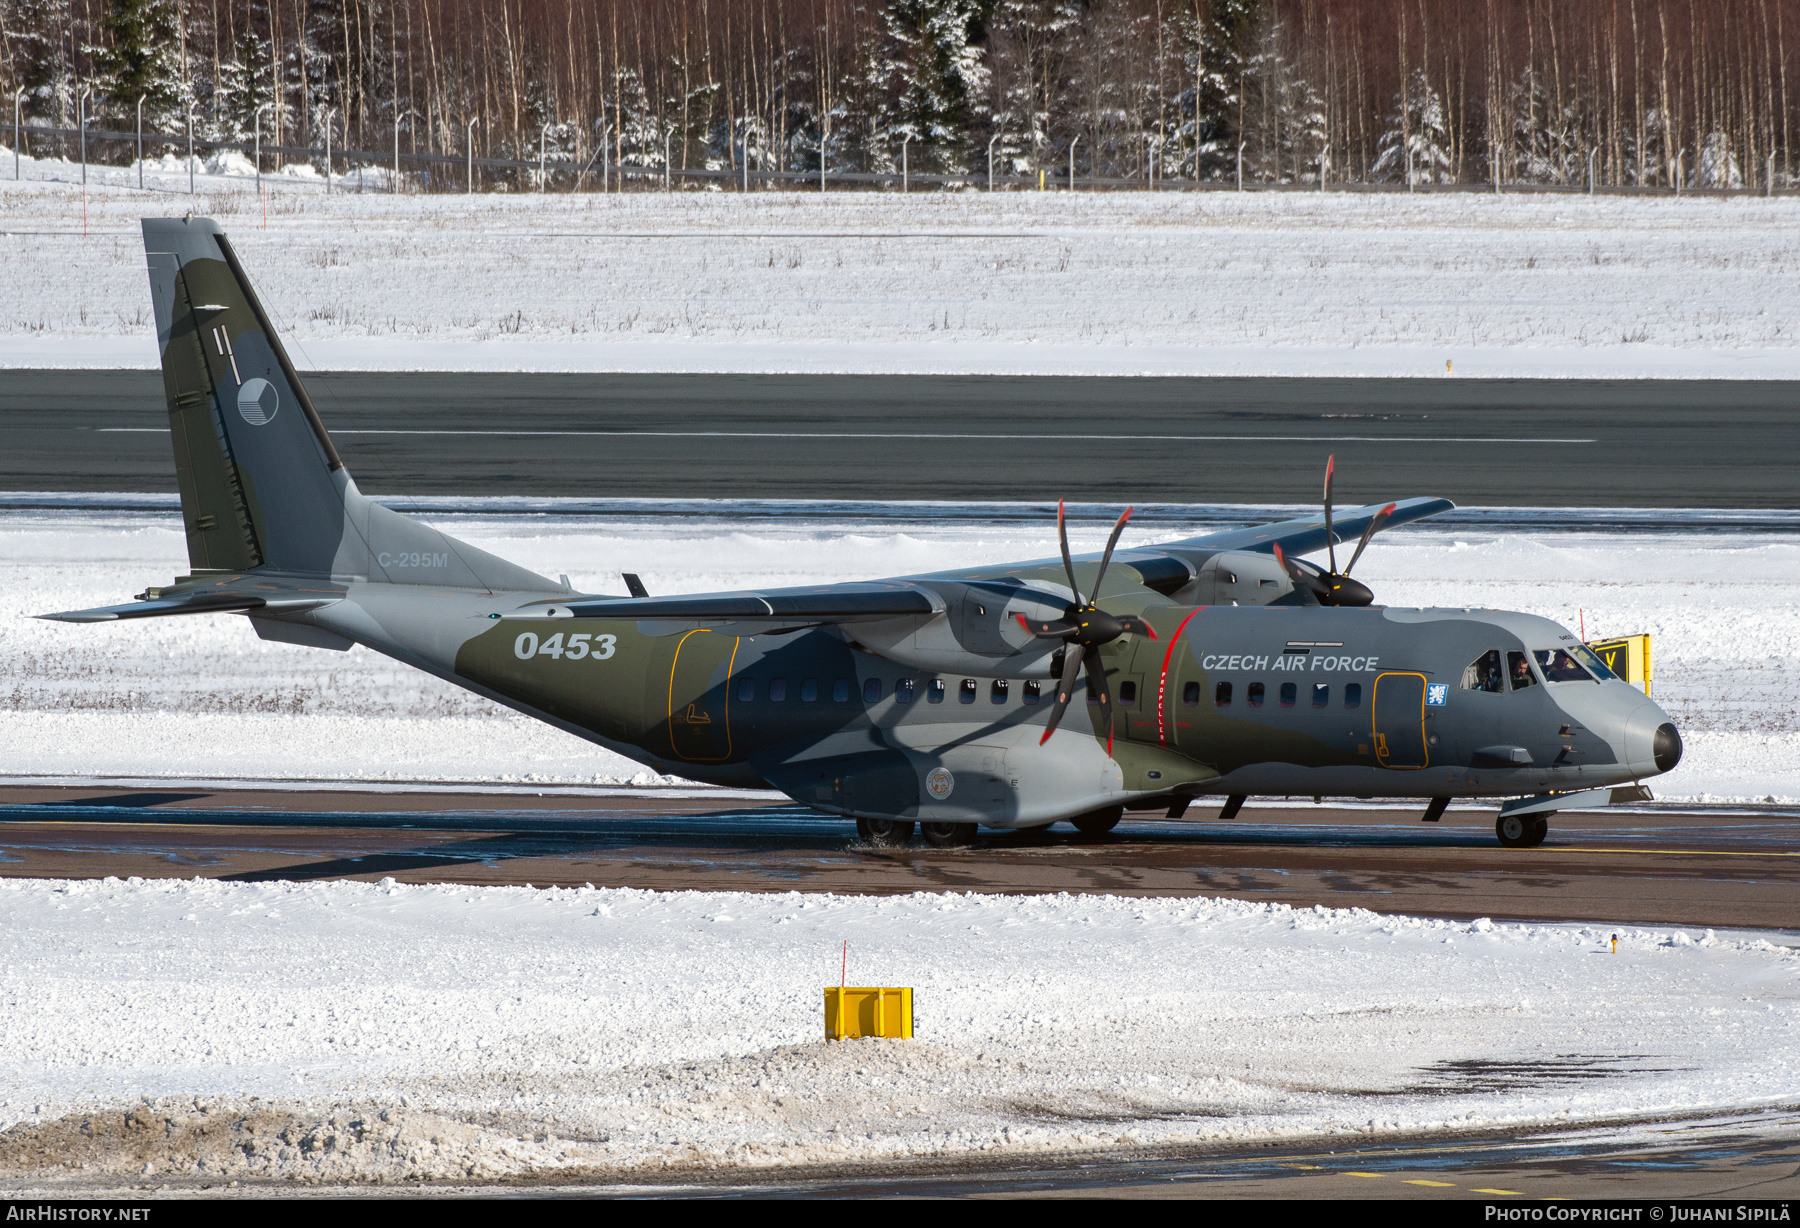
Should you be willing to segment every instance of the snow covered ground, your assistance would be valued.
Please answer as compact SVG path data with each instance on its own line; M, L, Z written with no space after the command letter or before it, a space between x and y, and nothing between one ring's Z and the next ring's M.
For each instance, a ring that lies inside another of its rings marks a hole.
M420 196L325 191L309 166L265 178L262 198L249 178L203 174L195 197L172 159L136 190L134 171L91 169L85 194L73 165L24 159L19 183L0 152L0 366L155 366L138 217L194 211L220 218L303 368L637 371L824 371L1121 374L1368 375L1459 376L1800 377L1800 200L1313 193L748 193Z
M557 783L575 785L668 784L628 761L361 649L336 653L260 641L244 620L231 614L86 627L32 620L30 614L114 603L187 569L178 518L167 513L64 510L0 512L0 774L7 776ZM1357 569L1387 604L1495 607L1530 611L1598 636L1650 631L1656 638L1656 698L1680 724L1687 749L1680 768L1652 784L1660 799L1800 802L1800 621L1800 537L1762 532L1626 533L1540 529L1408 527L1385 533ZM653 592L674 593L861 579L1043 556L1054 548L1051 520L826 518L797 514L783 518L479 515L434 517L446 531L587 591L622 591L619 570L639 571ZM1201 526L1165 522L1132 531L1126 541L1140 544L1203 532ZM1107 526L1083 522L1072 533L1077 549L1099 549ZM1246 520L1280 515L1247 509Z
M339 1181L577 1176L664 1180L695 1169L1246 1141L1559 1124L1790 1103L1800 1088L1800 952L1753 937L1669 930L1458 923L1228 901L926 895L891 898L321 884L0 880L0 1125L0 1186L288 1179ZM846 939L851 983L913 986L917 1031L913 1040L823 1043L822 987L836 982Z

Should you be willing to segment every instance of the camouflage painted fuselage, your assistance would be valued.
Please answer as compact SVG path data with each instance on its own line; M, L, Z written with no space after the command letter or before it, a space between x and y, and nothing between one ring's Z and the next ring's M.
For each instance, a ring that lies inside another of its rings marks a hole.
M802 590L648 598L583 595L368 501L351 480L222 233L208 219L156 219L143 224L192 574L125 605L49 616L78 622L214 612L243 613L264 638L340 650L362 644L671 774L724 785L772 786L817 809L854 816L1028 827L1111 807L1158 808L1201 794L1494 797L1637 782L1667 769L1680 746L1668 717L1635 688L1599 674L1561 682L1530 662L1579 647L1570 632L1542 618L1496 611L1321 607L1276 559L1326 547L1324 524L1304 519L1120 552L1095 598L1112 614L1140 616L1155 634L1122 634L1099 649L1114 705L1077 700L1058 732L1042 740L1061 655L1018 622L1061 618L1077 601L1059 559ZM1408 499L1390 508L1395 525L1449 508L1444 500ZM1338 541L1371 526L1376 508L1351 510L1335 523ZM1076 560L1075 577L1087 593L1100 570L1092 557ZM1483 661L1522 661L1518 675L1499 679Z

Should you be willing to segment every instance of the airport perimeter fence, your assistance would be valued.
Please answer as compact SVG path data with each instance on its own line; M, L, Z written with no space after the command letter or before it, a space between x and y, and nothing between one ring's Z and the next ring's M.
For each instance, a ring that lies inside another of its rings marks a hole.
M342 150L163 133L57 127L14 123L12 127L15 179L22 137L78 141L84 180L90 142L134 145L141 168L145 145L186 151L191 190L194 185L193 157L196 151L237 151L256 157L258 179L263 156L325 160L331 165L356 166L391 170L387 191L399 191L403 166L426 171L423 180L415 179L409 190L443 193L475 191L474 172L523 172L537 179L519 191L604 192L631 190L673 190L677 183L747 190L791 185L800 189L872 187L910 189L913 185L998 190L1126 190L1168 192L1227 192L1472 193L1479 194L1546 193L1570 195L1760 197L1795 195L1796 185L1775 188L1772 172L1760 188L1535 183L1531 182L1396 183L1292 181L1200 180L1175 177L1133 178L1077 177L1072 171L1041 170L1036 174L862 172L679 168L607 164L599 151L584 164L552 158L526 159L392 151ZM448 167L463 172L438 183L429 176L432 167ZM288 187L311 186L306 180L270 174ZM328 193L333 187L328 173L315 185ZM95 162L97 169L121 170L116 164Z

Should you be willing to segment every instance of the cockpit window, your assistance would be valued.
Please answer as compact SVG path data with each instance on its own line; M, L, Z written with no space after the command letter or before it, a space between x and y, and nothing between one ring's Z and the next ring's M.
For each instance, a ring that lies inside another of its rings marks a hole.
M1507 654L1508 672L1512 691L1518 691L1536 684L1537 679L1530 669L1527 656L1524 652L1510 652Z
M1466 690L1499 693L1504 689L1500 654L1498 650L1489 650L1465 668L1461 683L1461 689Z
M1617 680L1617 675L1606 666L1600 656L1583 645L1578 644L1569 648L1570 654L1600 680Z
M1548 682L1593 681L1593 677L1568 651L1561 649L1539 649L1533 653L1540 670Z

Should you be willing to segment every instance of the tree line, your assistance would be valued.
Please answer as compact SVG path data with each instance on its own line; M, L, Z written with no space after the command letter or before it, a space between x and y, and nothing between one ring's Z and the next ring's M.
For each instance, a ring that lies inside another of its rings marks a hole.
M1241 180L1251 184L1502 184L1768 189L1792 184L1796 97L1790 94L1787 28L1800 22L1800 0L0 0L0 85L30 123L131 128L141 102L148 130L233 141L257 132L272 145L339 148L548 160L567 187L577 167L675 171L923 174L1096 179L1132 183ZM494 173L501 188L534 186L529 170Z

